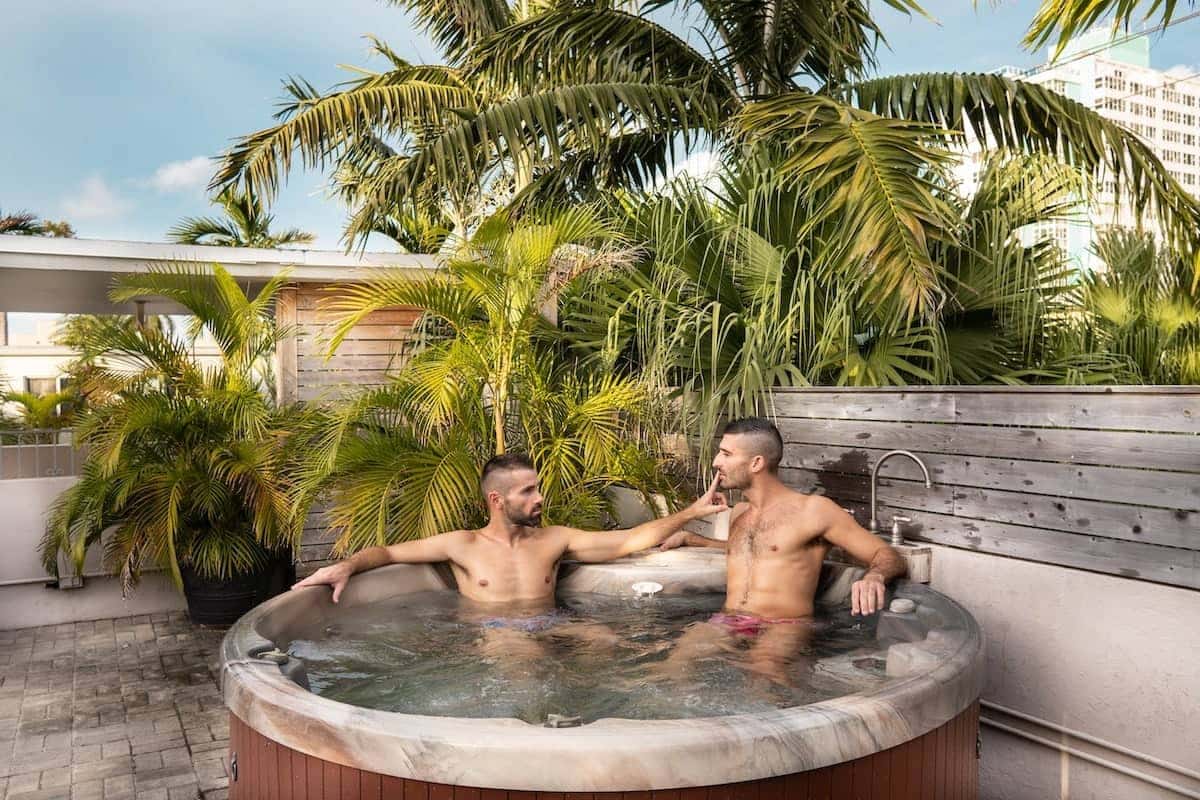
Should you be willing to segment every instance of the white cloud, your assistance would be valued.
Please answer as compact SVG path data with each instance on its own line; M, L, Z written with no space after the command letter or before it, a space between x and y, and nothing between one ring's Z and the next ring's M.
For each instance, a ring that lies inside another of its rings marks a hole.
M61 205L69 221L107 219L122 215L129 207L129 203L114 192L100 175L92 175L85 179L72 195L63 199Z
M169 162L159 167L148 181L149 185L163 192L173 192L205 187L215 171L214 161L202 155L183 161Z

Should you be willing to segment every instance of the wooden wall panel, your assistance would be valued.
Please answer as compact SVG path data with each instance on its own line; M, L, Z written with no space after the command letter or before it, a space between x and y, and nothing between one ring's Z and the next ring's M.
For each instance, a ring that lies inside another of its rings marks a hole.
M773 404L785 443L782 477L797 488L824 494L855 511L860 524L869 520L870 469L887 449L908 449L920 455L930 469L935 488L925 490L918 467L907 459L892 459L880 470L878 517L886 530L894 513L914 518L908 538L1200 590L1200 387L975 387L959 389L910 387L903 389L802 389L778 391Z
M277 318L294 330L294 335L285 340L277 351L277 362L281 400L317 401L339 397L356 388L379 385L386 381L388 373L400 368L411 353L413 324L419 316L418 309L398 308L373 312L353 329L333 355L329 357L329 346L336 328L337 317L323 305L336 296L330 287L306 284L285 289L277 306Z
M362 388L382 385L411 355L413 341L412 326L419 316L417 308L396 308L374 312L352 329L334 354L329 356L329 345L335 332L337 316L323 306L336 294L324 286L306 284L282 289L276 308L277 321L292 330L293 335L283 340L276 351L278 398L283 403L296 401L315 402L330 401ZM296 570L301 578L330 562L330 547L334 538L320 513L314 513L306 523ZM349 797L362 789L346 788Z
M974 704L945 725L900 746L845 763L792 775L714 786L654 791L575 793L517 791L448 785L382 775L320 760L269 740L230 714L230 749L239 762L238 779L230 781L229 800L486 800L848 800L975 800L978 795L978 767L976 741L979 721L978 704ZM514 763L514 769L534 769L530 763Z

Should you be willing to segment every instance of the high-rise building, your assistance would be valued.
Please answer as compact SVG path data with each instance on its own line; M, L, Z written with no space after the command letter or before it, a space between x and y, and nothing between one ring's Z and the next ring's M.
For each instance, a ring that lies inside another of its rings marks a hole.
M1094 110L1121 125L1142 139L1187 192L1200 198L1200 72L1194 69L1158 70L1151 67L1149 36L1121 36L1114 40L1109 27L1088 32L1072 40L1054 62L1030 74L1007 69L1001 72L1017 79L1043 85ZM1036 238L1051 237L1084 269L1095 267L1089 250L1097 229L1115 225L1134 228L1139 216L1126 192L1118 196L1112 176L1100 177L1095 204L1090 208L1081 207L1078 220L1041 223L1033 233ZM964 186L969 187L977 179L980 155L976 146L961 171ZM1141 217L1143 224L1153 229L1155 219L1151 209L1145 209Z

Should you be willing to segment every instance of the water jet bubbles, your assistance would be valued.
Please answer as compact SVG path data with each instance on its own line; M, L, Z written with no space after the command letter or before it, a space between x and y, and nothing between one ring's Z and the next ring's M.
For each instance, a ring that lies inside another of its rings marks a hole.
M632 584L631 589L633 590L635 597L642 598L647 598L652 597L663 590L663 584L653 581L642 581Z

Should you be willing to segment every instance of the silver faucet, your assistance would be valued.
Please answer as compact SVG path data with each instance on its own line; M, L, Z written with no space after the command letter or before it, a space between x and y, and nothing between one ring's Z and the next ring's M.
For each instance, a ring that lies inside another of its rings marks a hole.
M922 460L912 452L905 450L892 450L883 454L877 461L872 469L871 477L870 510L869 530L873 533L879 533L879 522L877 516L877 487L878 473L883 463L893 456L899 455L906 456L914 461L922 470L925 480L925 487L929 490L933 486L928 469ZM898 523L893 525L893 544L897 538L896 533L899 528Z

